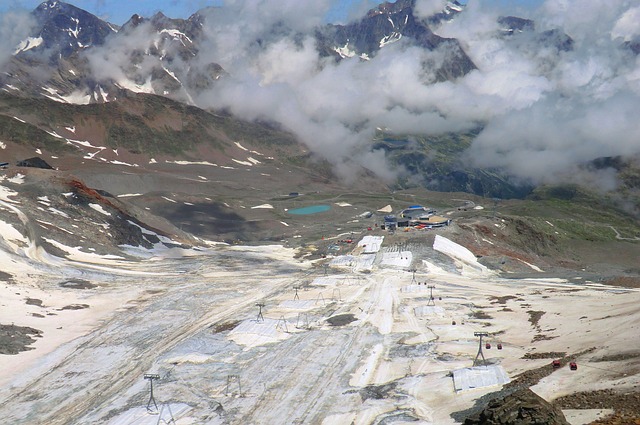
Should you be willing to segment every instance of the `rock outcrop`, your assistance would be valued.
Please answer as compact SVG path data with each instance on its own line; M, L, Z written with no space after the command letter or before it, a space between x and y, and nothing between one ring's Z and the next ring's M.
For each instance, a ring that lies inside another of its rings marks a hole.
M569 425L560 409L553 406L528 388L519 390L503 398L495 399L489 402L488 406L476 416L466 419L464 425Z

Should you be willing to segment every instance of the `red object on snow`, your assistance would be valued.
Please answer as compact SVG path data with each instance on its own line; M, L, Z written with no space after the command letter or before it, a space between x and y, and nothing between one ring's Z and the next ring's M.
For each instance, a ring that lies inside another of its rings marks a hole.
M485 348L487 349L491 349L491 345L490 343L486 343Z
M574 362L570 362L570 369L573 370L577 370L577 364Z
M552 364L553 368L557 368L561 367L561 363L560 360L553 360Z
M368 231L372 231L372 228L370 227L367 228Z
M501 343L498 343L497 345L497 349L500 350L502 350L503 347Z

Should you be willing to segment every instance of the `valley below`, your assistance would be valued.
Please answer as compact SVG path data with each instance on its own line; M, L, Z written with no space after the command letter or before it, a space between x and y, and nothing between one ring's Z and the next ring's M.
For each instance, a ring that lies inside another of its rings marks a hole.
M376 227L353 234L353 244L342 244L341 253L320 256L299 256L300 249L274 245L248 246L220 244L197 247L154 248L133 261L100 256L56 260L42 252L27 259L4 251L1 324L14 326L3 330L2 341L39 331L17 354L3 354L0 396L1 415L13 424L151 424L160 423L195 424L361 424L398 423L455 424L481 411L492 396L503 396L528 388L564 412L570 424L586 424L614 414L637 419L637 404L624 403L640 393L640 353L633 343L640 331L640 294L637 288L607 285L576 274L559 279L534 264L524 264L529 272L518 277L486 267L464 247L452 241L462 233L457 223L445 228L419 232L389 234ZM456 371L488 370L463 386L454 378ZM487 363L473 367L480 347ZM319 243L345 237L328 233ZM507 380L495 381L494 370L502 371ZM561 360L562 367L552 368L552 360ZM570 370L569 361L578 363L578 370ZM485 334L481 347L478 333Z

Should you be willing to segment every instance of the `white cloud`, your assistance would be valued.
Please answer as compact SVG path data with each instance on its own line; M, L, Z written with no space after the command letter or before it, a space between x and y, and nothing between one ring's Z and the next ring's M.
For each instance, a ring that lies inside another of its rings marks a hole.
M17 10L11 10L0 15L0 39L3 41L0 44L0 66L2 66L9 60L16 50L19 44L29 36L35 23L32 16L28 12Z
M434 15L443 11L447 4L447 0L417 0L415 4L414 13L415 16L421 18L426 18Z
M626 10L615 23L611 33L611 38L621 38L625 41L629 41L640 35L640 28L638 24L640 23L640 5Z
M203 107L224 108L247 120L264 119L280 122L316 153L332 162L343 176L353 178L354 163L374 170L380 175L390 179L394 174L381 152L371 152L371 139L379 126L400 133L442 134L485 126L466 155L469 164L487 167L502 167L518 178L535 182L574 179L581 165L600 156L640 154L638 121L632 112L640 110L640 60L621 44L637 35L640 7L636 1L612 0L587 0L580 2L549 0L532 13L536 30L505 36L497 20L505 12L492 3L472 0L465 11L434 29L438 36L456 38L478 69L452 81L437 81L434 70L451 54L446 43L432 53L411 45L405 38L387 46L367 62L356 58L337 62L316 52L314 32L331 6L331 0L307 1L228 0L223 8L207 9L204 31L205 39L194 67L218 63L230 74L194 96L194 101ZM103 47L88 56L97 79L120 79L132 72L131 51L159 42L154 34L149 42L150 29L143 25L123 40L115 37ZM445 7L442 0L418 0L416 13L422 17ZM157 64L157 59L146 58L136 65L140 76ZM573 39L572 49L555 45L565 32ZM176 74L183 64L176 62ZM557 28L557 33L544 33Z

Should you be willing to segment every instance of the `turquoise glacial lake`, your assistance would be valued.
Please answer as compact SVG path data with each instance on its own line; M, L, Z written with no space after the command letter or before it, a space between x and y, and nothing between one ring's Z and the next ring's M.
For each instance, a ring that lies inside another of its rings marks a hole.
M311 206L290 210L288 212L289 214L298 215L306 215L319 213L327 211L331 209L331 206L327 205L313 205L315 206Z

